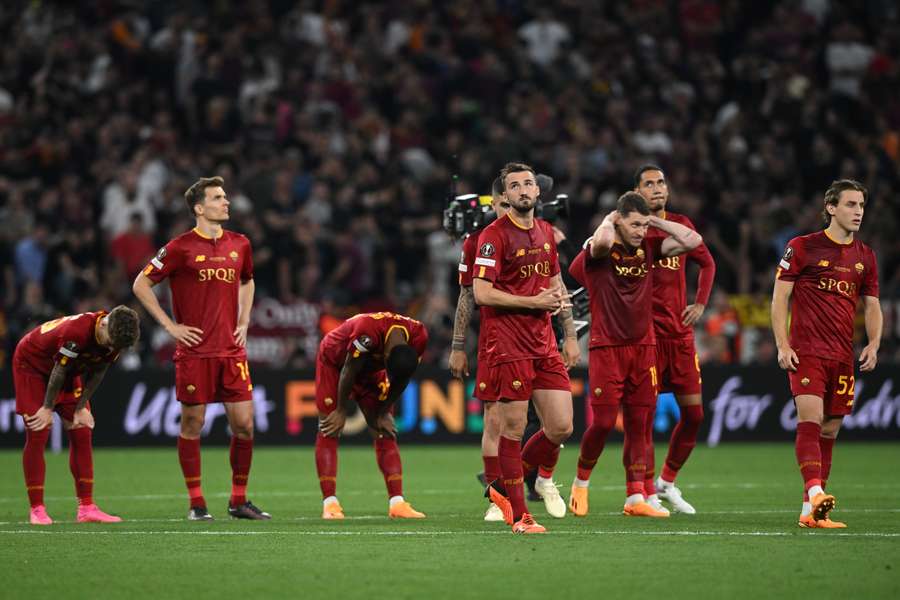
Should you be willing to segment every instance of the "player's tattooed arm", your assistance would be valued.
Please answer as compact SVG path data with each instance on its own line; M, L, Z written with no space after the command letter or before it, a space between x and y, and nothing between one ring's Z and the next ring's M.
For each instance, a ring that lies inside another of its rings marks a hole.
M462 286L460 290L454 321L453 333L452 350L464 350L466 335L470 321L475 305L474 293L471 286Z
M449 368L453 377L461 378L469 375L467 357L465 353L465 340L470 321L475 305L474 293L472 286L461 286L454 320L453 335L449 360Z
M33 431L38 431L43 429L51 424L53 411L57 398L65 383L69 368L67 361L63 360L56 363L50 373L46 388L44 401L42 407L36 411L33 415L24 415L26 426Z
M580 357L580 349L577 342L577 336L572 309L572 303L564 303L558 314L560 323L564 332L564 339L562 351L562 356L567 369L577 365ZM557 277L557 282L561 289L565 290L565 284L560 273Z

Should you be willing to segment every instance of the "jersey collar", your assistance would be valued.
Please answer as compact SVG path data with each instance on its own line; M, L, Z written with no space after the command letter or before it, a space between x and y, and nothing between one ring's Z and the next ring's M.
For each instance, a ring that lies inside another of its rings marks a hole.
M852 244L854 240L853 236L850 237L849 241L845 242L841 242L832 237L829 233L827 229L824 229L823 232L826 237L834 243L838 245L845 246Z
M522 230L527 231L531 230L534 225L532 225L532 227L526 227L518 222L512 217L510 213L507 213L506 216L513 225Z
M224 228L222 228L220 234L214 238L205 234L201 231L199 227L195 227L192 231L202 238L208 240L217 239L221 238L224 234Z

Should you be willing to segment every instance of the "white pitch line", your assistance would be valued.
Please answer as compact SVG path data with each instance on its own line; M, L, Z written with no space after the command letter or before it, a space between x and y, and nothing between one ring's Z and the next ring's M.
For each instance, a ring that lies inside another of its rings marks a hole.
M188 530L180 531L53 531L31 530L0 530L0 534L61 535L195 535L218 536L260 536L273 535L314 537L371 536L444 536L475 535L510 535L509 531L285 531L281 530L265 531L192 531ZM795 537L799 535L811 537L815 535L811 532L801 533L762 531L743 532L729 531L640 531L618 530L592 530L570 531L550 531L547 535L563 536L570 535L578 536L591 535L626 535L663 537L670 536L697 537ZM827 536L872 538L900 538L900 533L856 532L835 532L831 531L826 534L818 534Z
M682 489L782 489L786 487L798 487L793 485L739 483L735 484L692 484L678 485ZM101 495L97 497L103 500L133 500L140 501L186 499L186 493L166 494L116 495ZM260 490L252 492L253 498L280 497L321 497L319 490L277 491ZM477 488L465 489L456 487L442 489L428 488L415 490L412 495L453 495L472 497L478 493ZM376 487L371 490L353 490L341 492L340 496L384 496L384 490ZM856 484L837 486L841 488L889 489L900 488L900 484ZM594 491L622 491L624 486L617 484L613 485L594 485L589 488ZM0 503L18 503L23 501L25 494L12 496L0 496ZM230 498L230 492L215 492L204 494L209 498ZM45 496L46 501L61 501L72 500L75 496Z
M686 522L708 515L753 515L776 514L797 514L797 510L789 509L774 509L770 510L746 510L704 511L698 515L680 515L676 513L674 518ZM839 513L900 513L900 508L840 508ZM125 523L164 523L187 522L182 518L139 519L123 518ZM311 521L322 522L321 516L305 516L283 517L275 515L275 520L282 522L304 522ZM382 515L347 515L344 520L372 521L383 520L389 520L388 516ZM442 513L436 516L461 519L480 520L478 513L466 513L446 514ZM29 521L0 521L0 526L13 525L29 525ZM621 516L621 511L591 513L598 516ZM74 520L54 520L54 524L79 524ZM229 518L221 519L227 522Z

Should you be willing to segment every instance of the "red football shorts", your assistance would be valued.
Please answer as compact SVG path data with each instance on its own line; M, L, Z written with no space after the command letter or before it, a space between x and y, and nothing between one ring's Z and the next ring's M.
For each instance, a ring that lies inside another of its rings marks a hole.
M481 380L479 375L478 393L477 397L483 401L509 400L514 401L529 401L534 390L560 390L570 392L571 387L568 373L560 355L556 353L551 356L534 359L526 359L498 364L487 368L486 385L481 390Z
M788 373L792 396L807 395L817 396L823 399L824 415L838 416L849 415L852 411L855 395L855 378L853 365L849 363L807 355L798 356L799 364L796 371L789 371Z
M46 392L47 382L46 378L25 368L19 367L14 364L13 374L16 402L16 413L20 415L32 415L42 407ZM60 393L54 408L61 418L68 421L72 421L76 405L83 389L80 375L69 379Z
M657 366L659 378L659 392L671 392L677 395L692 395L701 393L701 376L698 357L692 337L680 339L657 339Z
M252 383L246 357L216 357L214 358L184 358L175 362L176 398L182 403L191 405L221 402L230 403L248 401L252 400Z
M637 406L655 406L658 389L658 377L656 363L656 347L651 345L627 345L623 346L608 346L589 349L589 368L590 396L592 405L619 405L620 403Z
M473 397L478 400L485 401L495 401L497 398L488 398L485 396L490 395L485 393L490 385L490 375L491 371L486 360L479 360L477 364L476 373L476 378L475 387L473 393Z
M377 371L360 373L351 390L350 399L356 402L363 412L373 414L388 397L389 385L386 371L382 369ZM337 408L338 396L338 385L341 369L317 357L315 378L316 388L316 405L320 415L328 415ZM392 405L391 411L395 410Z

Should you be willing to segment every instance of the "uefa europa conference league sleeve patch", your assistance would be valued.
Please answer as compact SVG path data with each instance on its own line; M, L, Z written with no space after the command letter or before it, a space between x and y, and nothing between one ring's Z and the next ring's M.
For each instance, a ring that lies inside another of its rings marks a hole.
M354 346L359 353L368 353L371 349L373 345L373 341L368 335L362 335L352 342Z
M158 252L154 258L150 261L152 265L158 269L163 269L163 260L166 256L166 247L162 247Z
M782 268L786 269L790 269L790 260L793 256L794 251L792 247L788 246L785 251L781 260L779 264Z
M479 251L480 255L484 257L492 257L495 253L495 248L493 244L489 242L485 242L481 247Z

